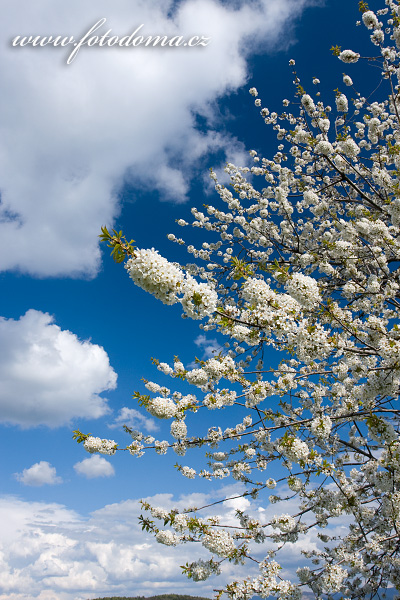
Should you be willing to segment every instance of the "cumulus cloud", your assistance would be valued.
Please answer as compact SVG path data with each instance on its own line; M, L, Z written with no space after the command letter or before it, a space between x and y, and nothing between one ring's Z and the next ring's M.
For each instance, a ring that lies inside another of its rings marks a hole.
M121 427L125 425L131 428L136 429L136 428L143 429L149 432L154 432L159 430L159 426L156 424L155 420L146 416L141 414L138 410L129 408L124 406L119 412L116 418L113 423L109 424L108 427L113 428Z
M15 475L18 481L19 481L25 485L39 487L45 485L52 485L62 483L62 478L56 475L56 468L46 461L41 461L24 470L20 473L16 473Z
M50 315L36 310L30 310L18 320L0 318L0 377L2 384L0 391L0 422L19 425L25 428L41 425L56 427L69 423L74 417L89 418L99 418L108 412L107 400L99 395L104 391L116 388L117 377L103 348L87 341L82 341L74 334L57 326Z
M244 566L222 563L222 575L196 584L194 593L193 583L182 576L179 565L201 558L206 559L210 556L200 544L179 546L172 548L156 543L153 537L141 531L138 517L142 511L139 500L129 500L104 506L86 518L63 506L49 503L29 502L7 497L0 499L0 518L2 525L0 532L0 600L83 600L89 597L110 596L130 596L134 588L135 595L154 596L154 590L164 593L172 589L177 593L212 597L214 589L242 576L257 576L258 570L254 563ZM176 497L169 494L160 494L144 499L154 506L162 506L168 509L204 505L223 495L231 497L243 491L243 486L235 484L222 489L218 494L214 491L208 494L199 493ZM283 559L282 577L294 577L294 570L304 561L300 549L312 549L321 544L314 532L308 532L298 544L286 544L278 559ZM218 510L225 523L233 517L234 508L239 506L252 516L260 517L256 501L249 504L233 503L225 509L220 504L202 515L206 517ZM266 523L280 509L275 505L268 505L260 518ZM255 558L262 560L270 544L254 545ZM343 535L343 522L338 519L330 533L334 535ZM294 503L287 507L289 512L296 507Z
M142 532L138 520L141 510L139 500L131 500L106 506L95 512L87 519L75 512L57 504L31 502L25 502L15 498L0 498L0 517L4 525L0 531L0 600L79 600L107 595L128 596L135 590L135 594L152 595L155 589L166 591L173 588L177 593L190 593L193 589L191 582L182 577L179 565L185 563L187 552L184 547L173 549L156 543L151 536ZM154 498L154 502L170 505L173 500L171 495L159 495ZM206 583L197 589L210 597L213 587Z
M177 3L161 0L123 0L87 2L72 0L63 6L51 0L3 0L0 28L0 77L3 84L0 100L0 180L1 192L0 215L0 270L16 270L42 276L94 276L99 265L98 233L102 224L112 225L118 211L119 193L124 182L129 181L157 190L169 200L185 201L190 177L203 156L218 150L237 155L241 145L222 133L216 133L215 101L246 83L248 75L246 59L251 53L290 42L292 24L306 6L314 4L316 0L266 0L231 3L214 0L187 0ZM103 33L110 27L115 35L128 35L142 23L144 35L202 35L212 38L208 47L182 48L82 48L73 63L67 67L68 48L12 47L11 40L19 35L67 35L80 39L103 15L107 18ZM196 112L204 115L209 125L200 132L196 127Z
M109 477L115 475L115 471L113 465L108 461L104 458L97 455L93 455L93 456L75 464L74 467L75 471L80 475L84 476L89 479L100 477Z
M215 338L209 339L203 334L201 334L194 339L195 346L196 345L201 353L197 358L201 358L202 360L206 360L212 358L221 351L222 347ZM188 364L187 367L189 369L198 367L198 365L194 360Z
M196 345L203 353L202 358L206 359L211 358L216 354L221 351L221 346L216 339L208 339L204 334L200 334L194 341Z

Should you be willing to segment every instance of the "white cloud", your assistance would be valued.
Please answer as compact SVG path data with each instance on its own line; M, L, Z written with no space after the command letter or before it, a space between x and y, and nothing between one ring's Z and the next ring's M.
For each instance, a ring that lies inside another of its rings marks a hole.
M203 353L202 358L207 359L212 357L216 354L221 351L222 347L217 341L216 339L208 339L204 334L200 334L193 342L200 348Z
M3 0L0 27L0 78L3 84L0 99L0 185L1 189L0 240L0 270L15 269L37 275L94 275L99 265L98 235L101 224L111 225L118 211L118 192L125 179L146 187L150 186L174 201L184 200L188 187L188 180L204 155L221 147L236 154L242 150L237 142L213 131L217 112L212 109L216 100L246 83L248 77L246 59L252 52L289 44L292 37L290 25L313 0L245 0L237 5L213 0L184 0L178 4L162 0L124 0L85 2L70 0L65 6L50 0ZM83 48L70 66L66 65L69 48L12 47L10 42L16 35L72 35L78 38L103 16L107 18L106 26L116 35L126 35L143 22L145 34L188 35L208 35L212 41L206 48ZM193 114L197 111L206 115L210 124L209 132L198 132Z
M154 432L159 430L159 426L156 424L155 420L146 416L141 414L138 410L129 408L128 407L124 407L119 411L118 415L112 424L108 425L110 428L114 428L121 427L125 425L133 429L143 429L149 432Z
M194 344L198 347L201 353L197 358L202 360L206 360L213 357L221 351L222 347L215 338L209 339L203 334L201 334L194 339ZM193 361L188 364L186 368L189 369L197 368L199 366L194 359Z
M166 593L172 586L177 593L193 593L193 584L182 576L180 567L187 559L186 547L172 549L156 543L150 535L142 532L138 520L141 510L139 501L131 500L106 506L92 514L89 519L84 519L75 512L55 504L25 502L15 498L0 498L0 519L4 525L0 531L0 600L78 600L110 595L130 596L134 587L135 594L150 595L156 590ZM173 500L171 495L166 494L154 497L154 503L171 505ZM196 592L211 596L214 582L196 587ZM182 500L177 503L182 507Z
M15 475L18 481L28 486L35 486L37 487L45 485L52 485L62 483L62 479L56 475L56 469L48 461L41 461L36 463L29 468L23 470L22 473L16 473Z
M104 458L97 455L93 455L93 456L75 464L74 468L77 473L86 477L86 478L109 477L115 475L115 471L113 465Z
M184 577L179 566L201 557L206 559L210 555L198 544L182 545L172 548L157 544L152 536L141 531L138 517L142 511L138 500L129 500L108 505L94 512L86 519L75 512L57 504L27 502L14 498L0 498L0 520L2 524L0 531L0 600L79 600L101 596L131 596L133 588L136 595L148 596L173 590L178 593L212 597L214 590L227 582L241 577L257 575L258 569L254 563L243 566L223 563L223 575L195 584ZM209 494L189 494L175 498L170 494L160 494L145 499L153 505L182 510L188 506L202 506L222 496L233 496L243 491L243 485L235 484ZM313 549L319 543L315 532L308 532L301 543L286 545L276 560L283 558L283 577L293 576L293 572L303 561L301 549ZM257 502L250 505L232 502L226 509L219 505L211 507L203 516L220 513L224 522L233 522L235 506L245 508L248 514L259 517ZM279 507L269 504L261 519L266 522L279 511ZM255 557L261 560L270 544L254 544ZM337 520L332 535L343 535L343 523ZM297 508L294 503L287 507L288 512Z
M103 348L87 341L80 341L76 335L55 325L51 315L34 310L30 310L18 320L0 318L0 377L2 384L0 391L0 422L14 424L26 427L44 425L55 427L68 423L73 417L98 418L108 412L107 400L99 395L105 390L110 390L116 387L116 374L110 365L108 357Z

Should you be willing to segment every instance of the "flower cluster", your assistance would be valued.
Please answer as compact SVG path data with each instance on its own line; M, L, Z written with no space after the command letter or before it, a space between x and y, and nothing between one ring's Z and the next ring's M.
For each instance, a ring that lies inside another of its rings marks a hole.
M285 439L281 440L277 447L278 451L282 453L289 460L297 463L301 461L307 461L310 451L308 445L304 442L297 438L291 437L290 436Z
M156 540L160 543L169 546L175 546L179 543L180 539L180 537L173 533L169 530L160 530L155 536Z
M146 407L149 413L154 416L160 419L168 419L172 418L176 415L177 409L176 405L172 399L168 398L161 397L157 397L153 399L150 399Z
M332 426L332 422L331 418L327 415L321 415L312 420L310 427L311 431L317 438L324 439L328 439L331 432Z
M186 437L187 433L187 428L186 423L182 420L176 420L171 423L170 431L172 436L177 439L181 439Z
M317 282L312 278L302 273L294 273L290 279L286 282L285 287L289 294L303 306L308 309L314 308L321 300Z
M99 453L103 454L112 455L116 453L117 445L114 440L102 439L98 437L88 436L84 441L83 445L86 451L90 453Z
M205 534L202 540L202 545L206 548L211 552L221 557L226 557L230 555L235 549L235 545L234 541L228 531L218 529L214 529Z
M346 63L356 63L359 59L361 54L357 53L356 53L351 50L345 50L340 53L338 58L343 62Z
M193 580L195 582L207 580L213 574L217 575L221 572L218 564L211 560L209 561L205 561L201 560L194 562L189 565L188 572Z
M177 300L177 293L182 285L184 278L184 274L178 265L169 262L154 249L136 249L134 256L127 261L126 268L130 276L134 283L166 304L174 304Z
M278 516L276 515L272 518L271 523L272 527L281 529L279 530L285 533L292 532L296 527L296 522L294 518L287 514L285 514Z
M184 295L181 301L184 312L192 319L201 319L206 316L213 314L216 309L218 298L217 292L206 283L198 283L194 278L190 277L185 282L184 291Z
M151 249L135 249L134 253L125 266L131 278L137 286L150 293L165 304L174 304L179 301L182 305L184 311L190 318L199 319L212 314L216 308L218 296L214 288L209 283L199 283L189 274L185 275L179 265L170 262L159 254L157 250Z

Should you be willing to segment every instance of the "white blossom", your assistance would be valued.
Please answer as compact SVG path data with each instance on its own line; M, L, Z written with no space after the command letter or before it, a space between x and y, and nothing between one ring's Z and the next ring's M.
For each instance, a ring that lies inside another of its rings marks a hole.
M159 397L153 398L155 399L150 399L146 408L150 414L158 418L163 419L170 419L176 415L177 409L174 401L169 398Z
M310 428L314 435L318 438L322 439L326 439L329 437L332 427L332 421L328 415L322 415L312 420Z
M98 437L88 436L84 441L83 445L86 451L90 453L95 453L97 452L103 454L111 455L115 454L117 446L114 440L102 439Z
M194 469L187 466L185 466L180 469L182 475L189 479L194 479L196 475L196 471Z
M369 29L377 29L378 27L378 20L374 12L370 10L366 11L362 14L362 20L365 26Z
M171 429L170 427L171 434L174 438L178 439L185 438L187 434L187 427L185 422L181 420L176 420L171 423Z
M279 516L275 515L271 520L271 524L274 528L278 528L284 533L293 531L296 527L296 522L294 518L287 514L283 514Z
M348 102L347 97L343 94L339 94L336 98L336 106L338 111L341 112L348 112Z
M344 50L339 54L339 58L342 62L347 63L355 63L359 60L360 56L360 54L356 53L351 50Z
M166 304L174 304L177 300L177 294L183 283L184 275L181 269L176 265L169 262L154 249L147 250L143 249L137 249L134 256L127 261L126 268L134 283Z
M306 443L297 438L288 438L280 443L278 446L278 450L286 457L290 460L297 463L301 461L307 461L310 451Z
M304 94L301 99L302 104L308 114L313 114L316 109L315 105L312 99L308 94Z
M173 533L169 530L160 530L156 535L155 537L157 541L158 542L165 545L170 546L175 546L179 543L180 539L177 535Z
M321 301L318 285L314 279L301 273L294 273L288 280L285 285L285 287L289 294L298 302L306 308L312 308Z
M226 557L230 555L235 549L235 545L234 541L228 531L217 529L213 529L204 535L202 542L203 546L209 550L209 551L222 557Z
M328 141L324 140L320 140L317 144L315 148L315 152L318 154L328 155L333 153L333 148L332 144Z

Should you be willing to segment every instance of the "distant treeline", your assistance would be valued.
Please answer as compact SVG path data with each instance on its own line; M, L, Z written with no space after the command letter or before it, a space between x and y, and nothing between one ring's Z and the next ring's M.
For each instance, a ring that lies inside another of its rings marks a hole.
M204 598L204 597L184 595L174 594L162 594L164 595L159 595L147 597L142 596L126 597L115 597L117 596L109 597L97 598L93 600L209 600L209 598Z

